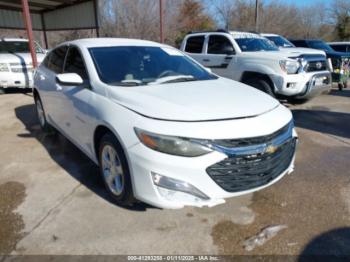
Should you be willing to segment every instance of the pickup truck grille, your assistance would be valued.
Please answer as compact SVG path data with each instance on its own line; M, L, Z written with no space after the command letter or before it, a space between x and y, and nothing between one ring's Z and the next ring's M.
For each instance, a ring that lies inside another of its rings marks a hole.
M296 148L296 138L290 136L289 138L269 152L243 154L237 155L231 155L227 158L208 167L206 170L211 179L227 192L238 192L252 189L263 186L280 176L291 164ZM262 141L270 140L273 137L278 137L283 132L289 132L284 128L271 135L265 137L253 138L254 139Z
M322 60L324 61L312 61L308 62L304 68L305 72L309 72L322 71L328 70L328 68L326 60Z

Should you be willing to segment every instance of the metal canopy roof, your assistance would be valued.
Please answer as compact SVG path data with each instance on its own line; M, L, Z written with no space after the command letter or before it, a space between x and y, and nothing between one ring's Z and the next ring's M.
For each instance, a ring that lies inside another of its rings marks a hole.
M71 6L79 3L86 2L88 1L84 0L28 0L28 2L29 8L31 13L40 13L54 10L60 8ZM5 9L9 10L22 11L21 0L0 0L0 9Z
M40 30L44 31L61 30L86 29L98 29L97 8L96 0L28 0L29 9L31 14L33 30ZM23 22L21 0L0 0L0 28L13 29L25 29L25 26Z

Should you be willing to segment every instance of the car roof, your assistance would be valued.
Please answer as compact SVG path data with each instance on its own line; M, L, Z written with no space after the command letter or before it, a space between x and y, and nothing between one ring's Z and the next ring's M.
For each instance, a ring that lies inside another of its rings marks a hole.
M265 38L259 34L252 32L236 31L230 31L229 33L235 38L244 38L248 37L261 38Z
M281 35L270 33L262 33L259 35L265 36L263 37L268 36L266 37L273 36L279 36Z
M327 42L328 44L335 45L350 45L350 44L349 40L348 42Z
M155 42L151 41L135 39L121 38L88 38L84 39L81 39L65 42L59 45L67 45L73 44L80 47L90 48L95 47L99 47L120 46L139 46L160 47L169 47L169 46Z
M28 39L18 38L1 38L2 41L10 42L13 41L24 42L28 42Z

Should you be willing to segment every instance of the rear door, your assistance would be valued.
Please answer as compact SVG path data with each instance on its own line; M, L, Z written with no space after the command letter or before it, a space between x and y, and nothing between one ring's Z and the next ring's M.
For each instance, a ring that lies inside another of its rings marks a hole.
M222 76L227 77L231 77L227 69L229 65L235 54L235 50L231 41L227 36L223 35L210 34L207 41L207 45L205 59L202 60L202 64L206 67L210 68L216 73Z
M48 56L45 60L43 65L41 66L36 75L36 82L40 89L40 94L41 94L44 106L49 122L52 123L58 127L61 127L61 119L64 112L64 108L62 98L60 91L60 87L56 84L56 75L62 73L65 58L68 47L65 45L56 48L50 52Z
M204 50L205 35L195 35L193 36L189 36L186 41L184 49L184 51L198 62L203 64L203 59L205 59L205 55L203 54Z

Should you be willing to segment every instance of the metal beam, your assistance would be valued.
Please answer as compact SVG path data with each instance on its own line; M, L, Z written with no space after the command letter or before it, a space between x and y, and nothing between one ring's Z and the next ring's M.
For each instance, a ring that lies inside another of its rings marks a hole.
M46 28L44 16L44 14L39 15L41 16L42 27L42 31L44 36L45 49L48 49L48 42Z
M44 4L35 2L30 2L28 3L29 7L29 8L34 7L35 7L46 9L54 9L55 7L55 5ZM21 5L21 0L11 0L11 4L17 4ZM3 2L2 0L1 2Z
M93 0L94 2L94 13L95 19L96 35L97 39L100 35L99 30L99 9L97 0Z
M29 46L31 54L32 60L33 68L36 68L38 65L35 49L34 45L34 41L32 28L32 24L31 20L29 7L28 2L28 0L20 0L22 1L22 5L23 13L24 24L26 28L27 33L29 42Z
M163 0L159 0L159 8L160 24L160 43L164 43L163 28Z

